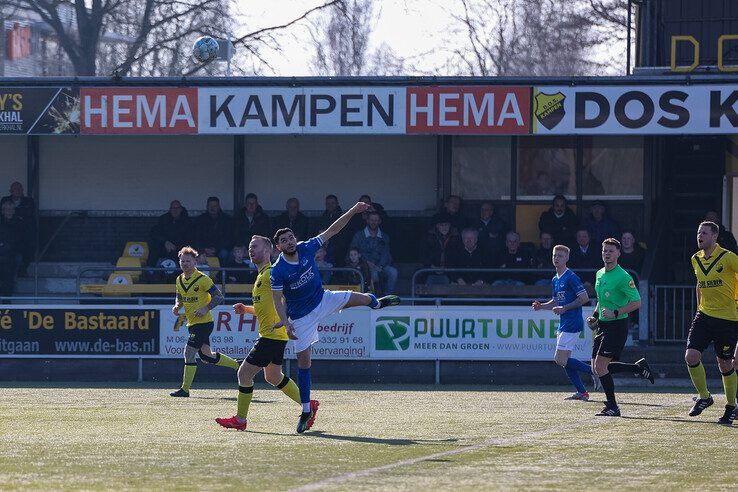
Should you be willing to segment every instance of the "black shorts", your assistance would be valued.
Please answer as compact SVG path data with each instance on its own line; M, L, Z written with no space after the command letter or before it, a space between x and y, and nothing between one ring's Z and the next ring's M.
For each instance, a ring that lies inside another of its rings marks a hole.
M278 340L261 337L257 339L245 360L250 364L259 367L266 367L271 363L277 365L282 365L284 360L284 352L287 342L286 340Z
M592 352L592 360L598 355L610 358L614 360L619 360L627 340L628 332L628 318L609 321L600 321L593 343Z
M214 322L211 322L195 324L188 327L189 335L187 345L199 350L204 345L210 345L210 341L209 338L214 328Z
M729 360L733 358L734 352L738 338L738 321L727 320L710 316L698 311L697 312L691 325L687 339L687 348L697 350L702 353L713 342L715 352L718 358L725 360Z

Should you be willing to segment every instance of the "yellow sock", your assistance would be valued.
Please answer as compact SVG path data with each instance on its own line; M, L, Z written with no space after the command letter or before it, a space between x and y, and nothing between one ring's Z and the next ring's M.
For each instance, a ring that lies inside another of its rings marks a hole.
M727 374L722 374L722 378L727 400L727 404L731 406L736 406L736 392L738 388L738 377L733 369Z
M705 370L703 365L700 361L696 366L688 366L688 371L691 379L695 387L699 393L699 397L702 399L708 398L710 394L707 387L706 375Z
M248 411L250 403L252 399L253 393L253 384L247 387L239 386L239 390L237 400L237 416L243 419L247 418Z
M239 363L235 360L222 353L218 353L216 365L222 366L229 367L236 370L239 368Z
M185 363L183 377L182 389L189 392L194 379L197 368L197 363Z
M298 387L294 381L287 376L283 374L282 382L275 386L279 389L295 402L301 405L301 401Z

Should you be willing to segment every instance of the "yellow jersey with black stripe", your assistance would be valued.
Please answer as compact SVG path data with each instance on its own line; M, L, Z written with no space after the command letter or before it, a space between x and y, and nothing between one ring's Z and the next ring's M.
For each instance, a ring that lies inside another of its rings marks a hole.
M273 301L270 276L272 264L270 263L260 269L255 281L252 293L253 306L258 320L260 337L286 341L288 340L286 329L282 327L272 330L271 327L278 323L280 320Z
M738 317L735 296L737 285L736 277L738 273L738 255L717 245L709 258L704 257L704 250L700 250L692 256L691 261L695 273L700 294L699 310L705 314L717 318L736 321Z
M200 308L205 306L210 302L211 298L209 291L214 284L210 277L195 269L191 276L187 279L183 273L179 275L176 281L176 285L177 293L181 298L185 311L188 326L202 323L213 322L213 317L210 310L203 316L196 316L195 311Z

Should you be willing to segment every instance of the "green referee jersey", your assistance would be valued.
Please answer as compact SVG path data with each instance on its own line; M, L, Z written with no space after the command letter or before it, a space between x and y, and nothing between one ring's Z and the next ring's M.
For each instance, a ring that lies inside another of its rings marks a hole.
M598 312L601 321L610 321L616 319L624 319L628 317L628 314L621 314L616 318L603 319L601 315L602 308L606 308L611 310L620 309L630 302L640 300L640 296L632 277L621 267L618 265L610 271L606 271L604 267L596 273L596 280L595 289L598 301Z

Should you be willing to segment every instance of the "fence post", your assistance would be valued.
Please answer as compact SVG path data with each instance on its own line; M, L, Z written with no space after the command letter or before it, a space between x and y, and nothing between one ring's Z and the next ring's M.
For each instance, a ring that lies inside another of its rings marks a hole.
M639 316L639 342L651 342L656 336L651 336L650 329L650 295L648 281L644 279L639 282L639 288L641 299L641 307L638 314Z
M440 385L440 360L436 358L435 363L435 385Z

